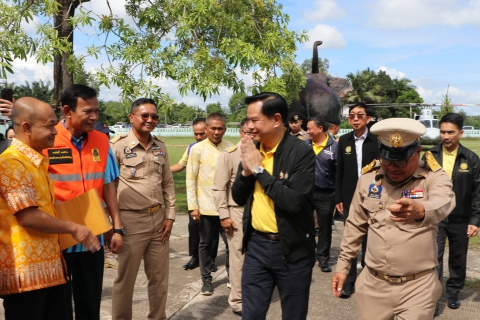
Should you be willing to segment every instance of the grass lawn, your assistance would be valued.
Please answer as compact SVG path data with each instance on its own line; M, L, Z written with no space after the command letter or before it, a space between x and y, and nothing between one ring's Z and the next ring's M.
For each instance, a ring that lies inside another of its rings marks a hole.
M195 141L193 137L159 137L164 141L167 146L167 150L169 158L170 165L177 163L181 158L187 147L187 146ZM182 170L181 172L175 173L173 174L175 186L176 198L176 202L177 212L186 212L188 211L186 195L186 185L185 181L186 175L186 170ZM227 137L225 140L235 143L239 142L239 138Z

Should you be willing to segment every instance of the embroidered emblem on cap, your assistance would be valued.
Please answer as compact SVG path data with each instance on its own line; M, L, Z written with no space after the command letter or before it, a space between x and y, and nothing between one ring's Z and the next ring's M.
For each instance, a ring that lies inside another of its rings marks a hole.
M403 144L403 138L399 135L401 134L396 133L395 134L391 136L390 140L390 144L395 148L401 147Z
M298 115L294 115L293 119L296 121L300 120L299 119Z

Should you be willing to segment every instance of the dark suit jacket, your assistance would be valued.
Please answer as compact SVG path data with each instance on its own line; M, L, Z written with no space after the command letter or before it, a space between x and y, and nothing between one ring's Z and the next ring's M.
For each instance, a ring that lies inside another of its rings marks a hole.
M337 162L337 169L335 195L335 204L343 202L344 210L348 211L355 191L358 179L357 162L357 158L355 146L354 131L341 136L338 143ZM379 158L379 150L377 136L369 131L362 147L362 168L374 160Z
M7 139L6 139L0 142L0 154L2 153L10 146L12 141Z

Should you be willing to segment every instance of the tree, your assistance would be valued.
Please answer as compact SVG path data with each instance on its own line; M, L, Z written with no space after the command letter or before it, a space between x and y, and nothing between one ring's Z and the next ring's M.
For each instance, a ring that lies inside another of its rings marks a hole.
M381 86L377 82L377 77L376 73L368 68L368 69L361 71L357 71L356 74L350 73L346 77L353 86L354 90L350 92L342 99L343 103L354 103L358 102L373 103L379 103L383 102L383 97L379 95L379 93Z
M303 43L307 38L306 31L296 32L288 29L289 17L282 10L282 5L273 0L264 1L208 0L178 0L174 1L154 0L127 0L125 6L128 17L115 15L111 10L109 14L98 14L81 7L82 0L40 0L34 1L0 1L0 72L5 75L12 72L13 59L27 60L32 55L41 63L52 62L55 56L55 72L54 80L55 94L54 103L58 100L59 94L71 80L67 73L74 73L84 59L105 56L109 61L96 71L99 84L107 86L116 85L122 89L122 98L128 100L140 96L149 96L159 100L168 98L154 80L161 78L169 78L175 80L182 95L192 92L206 98L213 94L218 94L221 86L244 92L247 88L240 75L250 73L254 84L248 89L254 93L264 90L275 91L288 98L300 85L305 85L305 79L295 60L296 43ZM76 57L73 53L73 30L79 27L91 26L95 23L96 34L92 34L92 39L100 39L101 44L94 43L86 48L86 55ZM29 36L22 27L22 23L31 21L35 15L41 17L36 37ZM103 0L109 7L111 1ZM55 17L52 26L51 17Z
M216 102L218 103L212 103L207 105L206 108L206 113L208 114L215 113L219 113L223 115L225 115L225 113L220 103L221 102Z
M46 102L50 104L52 103L53 93L53 87L51 87L50 81L45 82L42 80L37 81L32 81L31 85L28 81L25 81L25 85L20 85L15 87L14 92L15 97L21 97L28 96L33 97Z
M109 125L112 125L118 122L128 122L128 116L129 112L125 106L121 102L115 101L107 101L99 100L99 117L98 121L106 123Z
M328 70L329 68L329 60L326 58L319 58L318 60L319 68L319 72L329 76ZM300 66L301 70L305 74L311 73L312 69L312 59L305 59Z
M440 118L449 113L454 113L455 111L454 107L451 104L451 100L448 96L448 90L447 93L444 97L443 103L440 110Z

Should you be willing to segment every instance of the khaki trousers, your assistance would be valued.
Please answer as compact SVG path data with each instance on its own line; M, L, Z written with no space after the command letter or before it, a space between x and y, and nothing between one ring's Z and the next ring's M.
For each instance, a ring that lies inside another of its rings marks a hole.
M134 287L140 264L143 256L144 262L144 268L148 281L148 292L150 313L148 315L148 320L157 320L166 319L166 305L168 286L169 262L169 243L163 244L160 240L162 234L158 232L164 220L164 211L161 209L152 214L144 213L138 213L130 211L120 211L120 217L126 233L123 239L124 244L122 252L118 256L118 275L114 282L112 296L112 320L132 320L132 303Z
M229 250L229 280L231 285L231 289L228 301L233 311L242 311L242 288L241 284L243 263L244 261L244 256L242 253L243 225L243 207L229 207L230 216L237 228L234 232L232 236L227 235L227 239Z
M355 284L356 290L356 298L358 317L359 320L422 320L433 320L436 304L440 298L442 293L442 288L435 271L418 279L398 284L394 284L387 281L376 278L364 267Z

